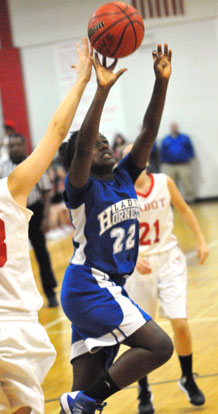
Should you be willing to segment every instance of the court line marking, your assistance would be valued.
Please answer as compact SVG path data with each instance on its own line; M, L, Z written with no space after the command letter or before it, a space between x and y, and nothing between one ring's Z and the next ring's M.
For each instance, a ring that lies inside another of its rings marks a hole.
M156 385L163 385L169 383L176 383L178 382L180 378L176 379L170 380L168 380L156 382L149 382L149 385L155 386ZM197 380L198 379L206 378L210 377L214 377L218 376L218 373L212 373L214 374L196 375ZM122 389L121 391L131 389L137 388L138 387L137 383L136 385L131 385ZM45 403L47 403L59 401L59 398L55 398L53 399L45 400ZM59 411L56 411L52 414L55 414Z
M58 324L63 321L67 321L66 322L70 323L66 316L64 315L60 317L56 319L55 319L52 321L44 325L43 325L45 329L48 329Z

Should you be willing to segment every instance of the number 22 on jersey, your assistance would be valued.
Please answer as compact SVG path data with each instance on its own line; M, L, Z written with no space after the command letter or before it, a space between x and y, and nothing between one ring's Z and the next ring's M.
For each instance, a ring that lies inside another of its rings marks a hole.
M7 260L7 247L5 241L6 236L5 233L5 226L4 221L0 219L0 268L3 267Z

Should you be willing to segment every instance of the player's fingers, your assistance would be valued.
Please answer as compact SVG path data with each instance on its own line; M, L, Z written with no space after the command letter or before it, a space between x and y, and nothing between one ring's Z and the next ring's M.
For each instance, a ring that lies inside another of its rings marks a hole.
M171 61L172 55L172 51L173 50L169 49L169 53L168 54L170 62Z
M153 271L152 270L151 268L146 268L145 274L149 274Z
M152 55L154 62L156 61L157 57L157 52L155 49L152 53Z
M92 56L90 56L90 59L92 63L96 70L97 65L94 57Z
M93 50L94 50L92 45L90 43L90 55L93 56Z
M80 43L77 43L77 52L79 56L81 52Z
M112 71L113 71L117 64L118 60L119 59L114 59L114 60L110 66L107 68Z
M88 54L89 50L88 43L88 39L85 37L82 38L82 43L83 49L86 54Z
M98 55L96 51L94 55L95 59L95 62L96 64L101 66L100 60Z
M162 46L163 45L159 44L157 46L157 51L158 55L161 55L162 53Z
M124 75L122 74L128 70L127 68L122 68L124 69L119 70L116 74L117 80L120 76Z
M164 53L167 57L168 55L168 44L166 43L164 43Z

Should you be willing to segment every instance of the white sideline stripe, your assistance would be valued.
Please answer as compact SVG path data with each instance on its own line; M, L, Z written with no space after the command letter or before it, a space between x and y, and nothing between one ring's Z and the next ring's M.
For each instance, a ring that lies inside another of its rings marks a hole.
M45 329L48 329L54 326L63 321L69 322L66 316L62 316L50 322L45 325L44 326Z

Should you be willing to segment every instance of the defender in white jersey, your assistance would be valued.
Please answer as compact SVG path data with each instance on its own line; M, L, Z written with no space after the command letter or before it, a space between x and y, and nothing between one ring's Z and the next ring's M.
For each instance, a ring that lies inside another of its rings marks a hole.
M28 158L17 166L9 176L0 180L0 414L44 414L44 397L41 384L55 359L56 352L44 328L38 321L38 311L44 302L37 289L31 267L29 254L28 225L32 212L26 208L27 198L31 190L50 164L60 144L66 136L86 85L90 78L91 72L91 64L87 39L83 39L83 48L78 47L79 63L76 67L78 78L71 90L54 115L43 138L38 146Z
M68 173L65 182L65 202L70 211L72 222L75 228L73 241L74 249L73 256L65 273L61 293L61 302L65 313L72 323L72 338L73 392L63 394L60 399L63 414L94 414L97 408L102 408L102 402L116 392L129 385L167 361L171 355L173 349L171 340L159 326L129 298L123 286L127 275L132 274L137 259L139 228L139 210L134 184L146 164L160 124L171 68L171 53L165 43L163 52L160 44L153 53L154 69L156 77L152 96L144 117L142 129L135 141L131 153L114 168L115 160L113 153L105 136L99 133L99 126L104 105L110 90L125 69L113 72L116 65L116 60L107 68L105 57L100 63L97 53L92 60L96 72L97 82L96 93L79 131L72 134L68 142L62 144L59 152L62 156ZM120 343L125 343L130 349L114 362L114 358Z
M138 198L140 213L140 224L139 255L134 273L127 281L127 291L134 301L154 318L158 299L161 306L161 315L168 318L171 322L174 333L174 343L180 362L182 370L182 377L178 385L186 392L191 403L195 405L204 405L205 398L193 379L192 366L192 350L191 335L188 324L187 315L186 290L187 272L186 259L178 244L177 238L173 234L173 214L171 203L180 213L193 232L197 242L198 256L202 265L208 254L208 249L202 232L192 210L185 202L172 179L164 174L148 174L144 171L137 180L135 186ZM151 394L148 388L146 377L139 381L139 414L151 414L155 412L151 402ZM128 146L124 152L128 152L132 146Z

